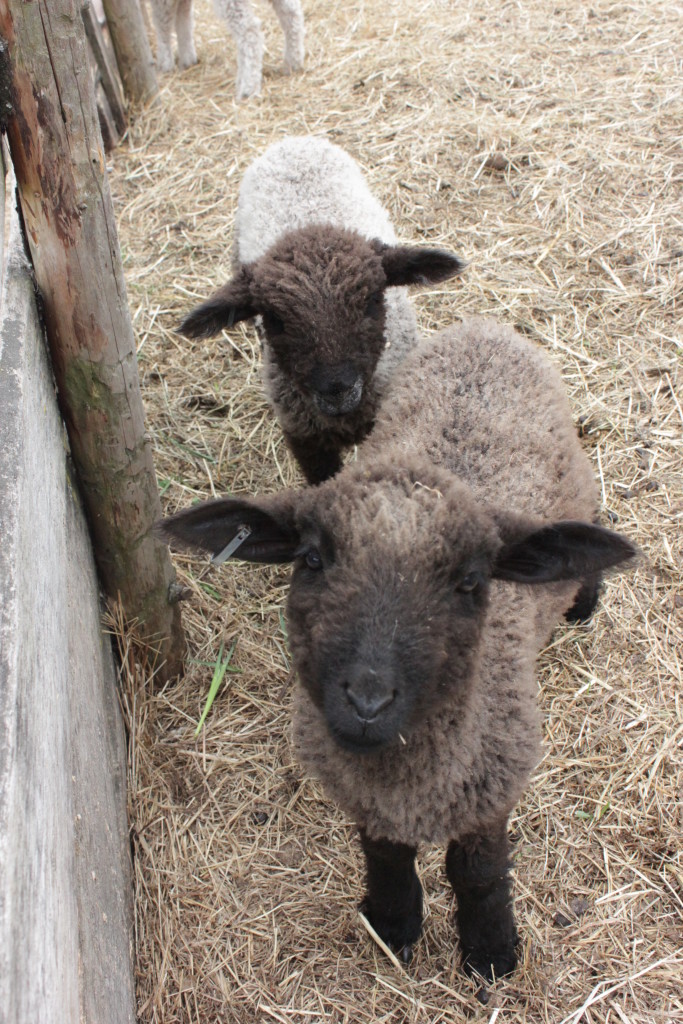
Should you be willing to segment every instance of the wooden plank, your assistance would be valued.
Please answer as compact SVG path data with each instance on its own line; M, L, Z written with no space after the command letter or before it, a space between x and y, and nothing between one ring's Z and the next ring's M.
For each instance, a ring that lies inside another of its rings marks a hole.
M112 64L95 11L88 1L82 8L82 15L86 36L98 68L103 89L106 96L114 123L119 136L123 135L127 128L127 119L122 96L120 91L117 73Z
M0 280L4 275L4 246L6 213L6 180L5 157L4 141L0 136Z
M16 211L12 211L0 323L0 837L0 1018L1 1024L135 1024L135 999L132 961L132 882L126 813L125 748L110 643L100 628L99 590L83 513L70 474L52 376Z
M95 93L98 117L104 148L107 153L116 148L120 140L120 136L115 124L107 98L102 88L102 85L98 78Z

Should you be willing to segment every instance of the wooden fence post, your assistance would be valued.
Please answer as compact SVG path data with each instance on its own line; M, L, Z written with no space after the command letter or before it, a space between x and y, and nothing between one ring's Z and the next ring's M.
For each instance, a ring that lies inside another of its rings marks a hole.
M145 432L133 334L97 116L79 0L0 0L0 33L9 46L11 112L6 125L17 180L21 210L39 291L61 408L81 485L102 586L111 598L120 596L126 618L140 622L140 632L152 641L165 666L161 673L166 678L181 671L184 646L179 607L168 599L174 576L167 550L150 532L161 511L149 440Z
M158 92L155 62L151 51L141 10L139 0L103 0L103 6L121 78L127 98L135 107L151 100Z

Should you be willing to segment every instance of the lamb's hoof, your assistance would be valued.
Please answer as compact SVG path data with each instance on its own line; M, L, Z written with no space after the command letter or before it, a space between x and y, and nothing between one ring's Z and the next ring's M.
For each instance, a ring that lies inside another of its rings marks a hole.
M178 58L178 65L181 70L185 70L196 65L198 63L198 59L197 55L193 53Z
M518 960L515 946L501 948L495 951L469 950L463 950L463 967L466 973L471 976L478 976L489 983L510 974L515 970Z
M250 91L238 91L236 94L236 98L237 102L244 102L252 98L260 96L261 88Z
M238 103L260 95L262 84L262 80L261 75L238 75L236 82L236 98Z
M299 57L295 55L290 55L292 56L285 55L283 65L284 74L289 75L295 72L302 70L304 62L303 57Z
M404 964L408 964L412 959L414 946L421 934L422 926L421 899L420 904L414 911L402 918L390 918L386 916L373 913L366 899L361 905L361 910L381 939L399 958Z
M160 55L157 56L156 63L158 72L165 74L173 72L175 69L175 62L172 54L166 55Z
M601 586L601 580L596 581L590 581L583 584L577 594L573 604L565 613L565 619L570 623L574 624L586 622L592 615L598 603Z

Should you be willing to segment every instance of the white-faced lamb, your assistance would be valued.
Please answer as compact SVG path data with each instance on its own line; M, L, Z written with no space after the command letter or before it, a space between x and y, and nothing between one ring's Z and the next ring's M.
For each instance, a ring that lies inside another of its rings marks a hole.
M230 498L206 503L162 522L166 537L215 553L242 540L234 556L253 562L293 562L287 614L291 653L300 684L295 695L294 739L298 757L358 826L367 864L366 914L383 940L408 959L422 928L422 891L413 865L418 843L447 843L446 870L457 899L457 918L464 968L488 979L509 973L515 966L517 935L511 902L507 821L540 755L534 661L553 627L575 600L581 583L634 556L628 540L595 524L597 491L590 465L579 444L561 380L542 352L510 329L485 320L473 320L441 333L410 355L381 408L374 431L360 448L357 461L320 486L256 499Z
M340 470L343 449L361 441L372 427L379 401L393 374L418 340L415 314L404 285L438 283L462 271L462 262L441 249L398 244L387 212L372 195L356 162L338 146L317 137L291 137L273 145L247 169L240 190L235 226L235 272L232 279L186 317L178 330L190 337L209 337L242 320L258 317L262 343L265 387L288 444L309 483L318 483Z
M238 64L236 82L236 95L239 100L260 93L262 78L263 38L260 21L254 13L250 0L212 0L216 14L225 21L236 42ZM193 34L193 0L150 0L157 42L157 66L161 72L173 71L172 32L175 27L178 46L178 61L181 68L190 67L197 62ZM284 65L287 72L301 69L304 59L304 20L300 0L271 0L284 34Z

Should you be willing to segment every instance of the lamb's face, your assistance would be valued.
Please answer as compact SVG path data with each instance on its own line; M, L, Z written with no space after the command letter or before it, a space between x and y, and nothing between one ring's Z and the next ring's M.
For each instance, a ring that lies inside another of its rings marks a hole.
M260 317L268 349L280 371L282 392L292 388L309 401L314 418L352 416L358 410L359 425L369 425L374 417L373 376L379 360L390 339L385 338L385 290L390 287L441 282L460 273L464 266L457 257L440 249L389 244L365 238L357 232L321 223L288 232L259 259L239 267L234 277L186 316L178 329L189 337L210 337L244 319ZM311 211L301 210L304 222Z
M289 637L294 661L301 680L314 702L323 710L332 735L341 745L363 753L397 742L439 702L464 700L471 684L486 607L490 569L500 542L492 522L477 509L468 489L449 481L445 484L389 469L382 483L359 472L352 483L347 470L343 489L334 480L311 492L309 505L298 510L298 531L302 541L294 568L288 606Z
M468 486L428 461L395 448L365 464L349 465L337 476L316 487L254 499L231 497L204 503L167 518L158 526L163 535L183 545L207 551L222 560L232 555L251 562L294 563L288 606L290 646L301 681L326 717L331 732L339 743L357 751L370 751L399 741L426 713L447 699L452 714L478 684L478 664L490 578L534 585L597 579L602 572L633 557L636 549L625 538L599 526L571 520L547 523L498 508L494 518L476 502ZM570 586L565 594L569 606L574 591Z
M366 240L356 233L319 225L287 234L250 268L250 293L254 309L260 314L266 342L278 366L291 385L313 402L317 413L331 418L353 414L371 387L373 374L386 343L384 335L385 319L384 292L387 282L377 244Z

